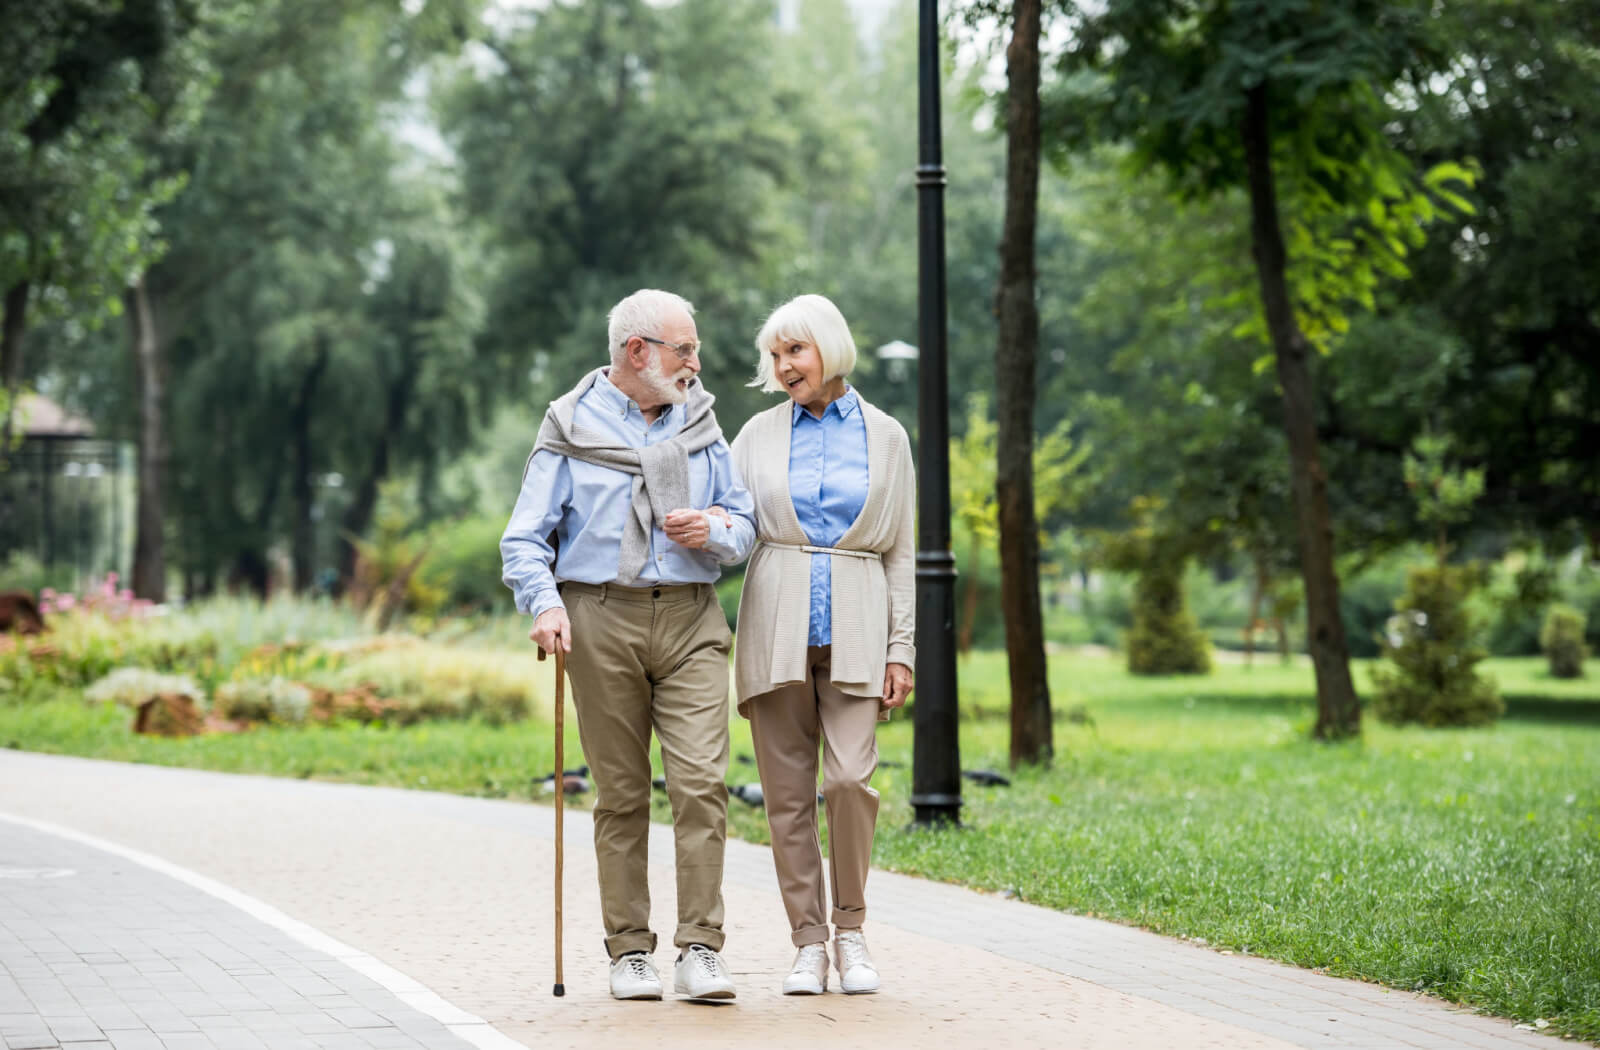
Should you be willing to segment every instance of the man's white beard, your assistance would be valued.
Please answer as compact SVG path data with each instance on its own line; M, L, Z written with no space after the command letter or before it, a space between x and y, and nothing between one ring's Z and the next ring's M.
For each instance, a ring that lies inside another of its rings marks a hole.
M652 394L660 398L664 403L681 404L687 400L687 388L681 389L676 385L679 379L691 379L694 374L689 368L679 368L669 374L666 362L658 359L655 366L640 374L641 379Z

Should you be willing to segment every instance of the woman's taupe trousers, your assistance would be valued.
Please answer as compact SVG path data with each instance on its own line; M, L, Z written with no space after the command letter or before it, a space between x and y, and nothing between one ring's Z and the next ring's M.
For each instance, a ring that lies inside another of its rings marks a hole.
M859 928L865 919L865 883L870 865L879 797L869 783L877 765L876 728L879 705L877 698L850 696L833 687L830 676L830 646L812 646L807 649L807 679L753 698L747 707L769 825L776 869L795 947L828 940L828 892L833 899L832 922L837 928ZM828 891L824 888L816 796L819 743L823 753L823 793L830 839Z
M726 835L730 633L711 584L692 584L634 588L563 583L562 593L573 628L573 650L566 660L583 748L595 787L594 836L606 949L612 960L629 951L653 951L657 941L649 926L648 846L651 793L650 742L652 728L660 744L674 824L678 920L673 942L680 948L699 943L720 952L724 941L722 884Z

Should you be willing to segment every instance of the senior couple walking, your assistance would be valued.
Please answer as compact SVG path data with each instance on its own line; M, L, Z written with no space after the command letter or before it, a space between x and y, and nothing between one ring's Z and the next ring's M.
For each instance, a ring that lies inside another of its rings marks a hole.
M713 398L699 382L700 342L688 300L649 288L618 302L608 319L609 360L548 407L501 545L505 579L520 611L534 617L530 639L565 656L583 748L596 789L594 836L611 994L620 999L661 999L647 877L651 732L660 744L675 837L678 910L673 990L688 999L733 999L737 993L724 959L723 863L726 834L730 633L713 589L723 567L747 560L734 669L739 711L750 723L780 888L797 956L781 987L785 994L820 994L828 988L831 964L845 993L875 993L881 980L864 941L865 891L877 815L875 725L912 692L914 664L914 472L906 431L848 384L857 354L847 323L832 301L803 295L774 310L756 338L756 386L788 399L750 418L729 446L712 411ZM830 847L824 872L816 802L819 747Z

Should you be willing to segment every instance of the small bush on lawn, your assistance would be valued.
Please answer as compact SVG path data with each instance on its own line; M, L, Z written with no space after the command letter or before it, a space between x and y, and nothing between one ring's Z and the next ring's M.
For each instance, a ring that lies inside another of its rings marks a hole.
M1404 593L1407 568L1425 556L1421 547L1409 546L1358 566L1348 561L1341 568L1339 589L1340 613L1351 657L1377 657L1382 655L1381 641L1386 623L1393 614L1396 600Z
M1488 654L1473 641L1477 630L1465 606L1476 576L1475 570L1451 566L1430 566L1410 569L1405 593L1395 603L1396 611L1383 642L1384 653L1394 667L1378 667L1372 672L1375 684L1374 711L1382 721L1392 724L1418 723L1430 727L1489 725L1504 713L1504 703L1493 680L1477 673L1476 666Z
M436 718L451 719L477 717L494 725L525 719L531 711L532 684L541 669L552 665L538 664L531 646L518 655L427 643L414 640L360 655L328 679L317 683L345 690L367 684L390 705L385 718L400 725Z
M215 695L216 711L227 718L240 721L267 722L294 725L303 724L311 711L312 690L296 682L276 676L269 679L247 679L225 683L217 688Z
M1548 660L1551 676L1559 678L1578 678L1583 676L1583 663L1588 654L1584 638L1586 618L1582 612L1570 605L1556 604L1549 609L1540 632L1539 643Z
M1211 667L1209 645L1187 605L1183 583L1184 561L1155 556L1141 567L1135 593L1132 627L1127 636L1128 666L1131 673L1144 675L1209 673Z
M39 682L78 688L100 680L119 667L140 666L160 671L187 670L206 681L213 674L217 649L215 640L183 622L165 619L115 620L93 612L74 611L48 618L48 633L16 646L0 648L0 677L18 683Z
M85 698L96 703L114 703L134 709L153 697L164 695L184 696L191 700L198 709L204 710L206 705L205 693L188 675L163 673L136 667L123 667L115 670L94 683L85 692Z
M0 564L0 590L21 590L37 596L42 590L52 587L62 591L70 588L76 574L75 566L60 561L47 565L35 556L25 551L13 550Z
M501 580L501 560L498 543L505 526L505 515L473 516L439 526L431 534L431 547L417 574L426 586L445 595L445 604L452 609L491 610L510 603L510 593Z

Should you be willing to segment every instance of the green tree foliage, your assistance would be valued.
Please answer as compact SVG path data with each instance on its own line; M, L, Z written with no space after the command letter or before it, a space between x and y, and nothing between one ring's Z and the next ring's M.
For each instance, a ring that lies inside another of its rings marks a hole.
M0 339L0 414L10 435L10 403L25 373L24 341L30 325L71 317L78 326L95 326L118 312L126 280L161 252L154 210L178 190L181 176L160 173L150 143L180 131L209 87L197 55L204 20L218 15L219 3L174 4L155 0L38 0L25 11L8 11L0 38L0 288L3 335Z
M140 538L134 576L144 594L160 586L166 572L158 541L168 531L180 540L175 561L192 593L229 581L264 588L269 546L285 539L296 585L310 584L319 545L331 561L335 521L363 532L372 510L362 495L396 468L424 469L464 447L470 414L496 385L467 364L480 312L462 270L468 258L440 176L404 158L395 129L401 90L420 62L458 39L470 3L436 0L398 15L383 0L274 0L208 23L203 67L228 71L183 134L144 138L153 174L183 179L183 189L153 214L167 248L128 295L141 325L132 327L139 377L131 383L119 360L127 349L103 337L58 330L61 358L107 432L141 437ZM411 404L397 423L386 414L395 384L429 383L433 400ZM318 480L347 476L348 488L323 492Z
M1558 603L1548 609L1539 637L1540 646L1547 658L1551 675L1558 678L1578 678L1583 676L1583 663L1589 653L1584 638L1586 618L1583 612L1569 605Z
M536 378L530 402L538 405L605 360L604 313L616 300L641 285L678 290L696 303L706 351L703 360L707 385L721 397L724 418L741 420L759 405L759 395L742 390L755 365L750 339L772 302L764 292L772 261L795 248L796 232L782 209L783 190L827 162L809 96L792 87L772 58L780 53L770 4L749 0L690 0L668 6L623 0L605 4L550 5L485 37L492 59L478 64L444 95L440 115L459 157L464 203L482 225L496 262L489 286L485 348L510 370Z
M1448 464L1451 442L1448 437L1424 432L1415 440L1412 452L1406 455L1404 466L1405 482L1417 503L1420 522L1434 531L1436 556L1440 565L1445 563L1449 549L1446 528L1467 519L1484 489L1484 473L1482 469L1457 469Z
M1383 135L1391 104L1386 87L1427 73L1443 62L1424 26L1429 7L1421 2L1328 4L1288 0L1172 4L1162 0L1114 0L1104 4L1061 4L1072 41L1063 52L1054 107L1047 116L1046 132L1065 151L1103 140L1128 141L1137 164L1164 172L1179 194L1202 200L1243 187L1250 197L1251 245L1263 311L1242 329L1269 335L1283 399L1308 610L1308 635L1318 682L1317 736L1343 736L1359 730L1359 715L1341 622L1326 479L1316 436L1312 356L1345 328L1351 306L1370 306L1381 275L1403 275L1405 254L1420 242L1419 225L1433 217L1441 202L1464 207L1449 186L1469 177L1460 165L1444 164L1420 176Z
M1504 712L1504 702L1493 679L1478 673L1475 666L1488 654L1474 642L1478 631L1467 608L1467 597L1475 585L1476 569L1459 566L1415 567L1408 572L1406 592L1395 602L1396 613L1383 640L1383 653L1394 666L1374 669L1373 709L1380 719L1391 724L1417 723L1431 727L1492 725Z
M961 571L961 612L958 618L958 648L963 655L970 649L980 619L993 619L999 607L980 603L986 553L992 561L999 536L996 479L997 426L989 414L987 398L980 393L969 396L963 434L950 440L949 455L952 512L957 534L967 540ZM1032 459L1038 498L1036 504L1039 520L1045 523L1076 506L1086 490L1082 472L1093 447L1074 445L1069 422L1063 421L1037 442Z
M222 281L166 265L159 277L197 281L189 325L174 347L180 529L186 570L205 574L222 567L257 587L264 585L258 556L275 534L292 533L296 586L310 585L317 541L311 518L318 505L338 515L339 579L348 581L355 565L353 538L366 533L377 504L379 486L396 472L419 471L425 481L468 445L494 396L497 375L473 343L482 318L471 254L435 176L405 172L377 115L383 96L373 89L374 68L343 48L333 47L258 85L243 111L218 117L218 140L207 147L225 150L230 136L247 131L264 139L239 152L213 156L218 181L196 179L181 207L228 210L239 182L254 182L261 224L239 231ZM383 37L357 23L344 43L384 47ZM296 158L296 166L274 172L264 159L281 150ZM318 492L312 483L333 476L344 479L338 492ZM181 243L200 256L219 247L196 240ZM239 173L233 159L261 168Z
M1486 498L1477 520L1486 528L1530 527L1559 546L1586 537L1592 553L1600 550L1600 478L1592 468L1594 447L1600 446L1600 337L1600 261L1589 247L1600 237L1600 216L1591 175L1600 159L1600 110L1591 103L1600 91L1600 6L1590 1L1540 0L1511 4L1487 0L1446 4L1437 23L1452 57L1448 66L1415 87L1415 105L1402 115L1397 138L1407 150L1421 156L1473 156L1483 168L1473 192L1477 213L1451 223L1453 235L1430 246L1416 262L1416 279L1401 290L1401 309L1431 322L1442 338L1457 347L1455 365L1436 403L1438 424L1455 435L1460 457L1485 468Z
M1130 176L1120 152L1107 150L1076 162L1062 223L1075 231L1077 266L1054 282L1068 316L1053 320L1050 330L1058 344L1066 345L1047 387L1048 399L1065 408L1098 449L1091 466L1095 476L1081 522L1114 531L1140 525L1129 509L1161 517L1152 526L1206 559L1243 551L1270 576L1294 572L1293 525L1287 456L1274 385L1254 364L1256 347L1235 331L1250 315L1238 295L1245 276L1238 269L1209 262L1247 250L1247 218L1238 195L1183 205L1153 179Z

